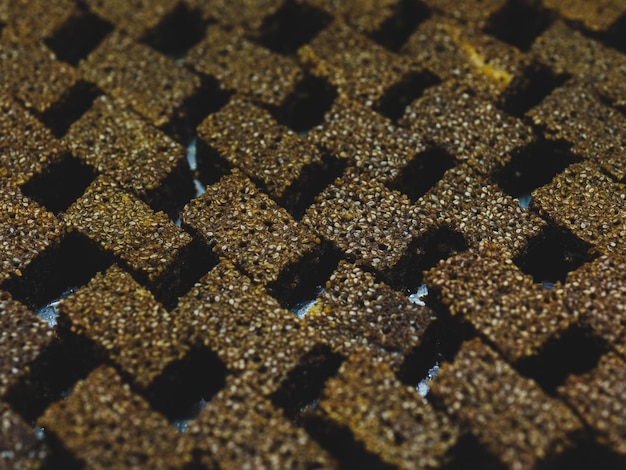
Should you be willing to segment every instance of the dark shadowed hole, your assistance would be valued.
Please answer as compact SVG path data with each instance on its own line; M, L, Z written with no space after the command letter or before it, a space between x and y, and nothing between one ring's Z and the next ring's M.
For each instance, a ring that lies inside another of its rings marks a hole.
M281 306L297 314L307 305L314 301L322 292L327 281L339 263L340 255L331 245L324 244L319 250L309 253L299 260L284 269L278 279L267 286L267 291L278 300Z
M82 117L84 113L88 111L97 97L103 94L101 90L95 86L86 82L79 81L57 102L39 116L40 120L50 129L55 137L60 138L66 134L72 124Z
M224 158L213 148L200 139L198 139L196 145L196 159L198 175L198 179L203 185L208 186L216 183L224 176L230 173L234 166Z
M300 220L308 207L312 204L317 196L338 177L344 172L347 162L343 159L338 159L329 154L325 154L321 162L310 165L303 168L300 177L289 186L281 198L277 200L278 204L285 208L296 220Z
M568 273L575 270L585 263L593 260L595 256L591 254L591 245L579 239L566 229L550 226L543 230L541 234L529 241L527 249L514 259L514 263L525 273L531 275L536 282L548 287L559 281L564 282Z
M177 260L168 272L154 284L147 283L144 279L136 279L144 285L148 284L154 296L166 309L170 311L174 310L178 303L179 299L183 296L206 274L218 264L218 257L209 247L196 236L191 243L181 250Z
M524 51L528 50L536 38L549 26L554 16L549 11L536 4L539 2L530 2L523 0L511 0L506 3L502 9L492 15L485 30L485 32L494 36L503 41L513 45Z
M623 53L626 53L626 12L610 27L607 33L603 39L606 44L617 49Z
M278 12L266 19L261 29L261 34L258 42L273 51L281 54L292 55L303 45L312 39L331 21L331 17L320 10L302 2L288 1Z
M416 0L403 0L398 3L392 16L385 21L378 30L370 35L371 38L385 47L393 51L398 51L421 22L428 18L429 14L428 8L420 2Z
M202 409L202 404L207 402L224 387L227 373L226 367L216 354L208 348L200 348L191 351L182 359L168 365L163 372L149 387L145 393L149 401L154 409L164 414L172 422L193 420Z
M569 374L580 375L588 372L596 366L600 358L608 349L607 345L596 337L589 331L577 326L572 326L559 337L550 339L542 348L539 353L516 364L516 368L522 375L534 379L548 394L555 395L557 388L564 383Z
M161 127L163 131L181 144L185 144L196 135L196 128L206 117L217 112L227 104L233 92L222 89L218 81L210 77L203 77L201 87L183 102L177 109L175 113L168 123Z
M186 160L181 160L170 172L164 180L154 189L145 194L142 198L154 211L164 211L175 223L179 218L180 212L186 204L195 196L196 192L193 180L193 175Z
M570 448L540 468L568 469L569 470L586 470L593 468L611 470L621 470L626 468L626 456L618 454L606 447L596 442L591 436L586 439L576 443L575 447ZM588 434L593 435L593 430Z
M271 397L273 404L282 409L287 417L291 419L296 419L297 415L320 397L325 382L337 372L343 360L342 356L334 353L324 346L318 346L302 357L297 367L292 370L276 392Z
M308 75L299 82L294 90L286 99L280 108L269 109L278 122L290 128L297 133L304 134L317 125L321 123L326 113L331 107L337 95L336 89L322 78Z
M49 38L45 40L46 45L55 52L58 59L69 63L74 66L78 64L80 60L88 56L113 29L113 26L94 14L87 12L83 12L73 16Z
M407 106L422 95L426 89L440 83L440 79L431 73L426 71L420 72L411 72L402 78L402 80L388 89L378 103L375 109L380 113L392 120L393 122L397 122L404 114Z
M512 115L518 117L523 118L526 112L538 105L557 88L561 86L570 78L567 74L559 75L554 74L549 68L538 64L534 64L526 70L523 78L514 81L505 94L499 105L503 110Z
M159 52L174 58L179 58L184 56L186 52L203 39L206 28L206 24L203 20L200 12L189 8L185 2L180 2L177 8L169 14L154 28L146 33L142 39L143 42Z
M59 245L50 247L36 257L23 271L21 276L12 278L2 284L2 288L8 290L14 298L25 304L34 311L37 311L53 300L62 297L69 289L76 289L86 284L99 272L106 270L112 264L112 257L93 242L76 232L66 235Z
M568 146L555 142L540 140L525 147L513 156L510 162L500 170L494 174L494 179L505 192L516 198L531 192L539 187L549 183L555 176L563 171L568 166L579 159L568 151Z
M435 266L440 261L467 250L467 244L463 236L446 226L440 226L432 229L421 237L413 241L409 246L405 254L392 269L380 274L381 279L395 289L408 295L415 293L422 282L423 272Z
M447 309L434 305L437 312L437 320L430 324L418 346L410 353L406 357L397 374L398 379L404 383L415 388L420 395L427 398L430 387L430 382L435 379L439 369L445 362L452 362L461 344L475 335L475 331L468 325L451 316ZM435 303L429 300L428 304Z
M442 179L446 171L452 168L456 165L456 160L448 153L444 149L432 148L414 157L401 172L399 176L389 185L391 189L396 189L407 195L414 202L424 195Z
M450 461L440 468L443 470L464 470L468 468L468 462L471 468L490 470L504 470L507 468L497 457L492 454L471 434L466 433L461 435L458 441L449 453L450 457Z
M53 470L57 469L72 470L80 470L84 467L84 463L79 460L71 454L56 435L52 433L47 433L45 436L45 441L49 451L48 455L40 468L43 470Z
M61 332L58 339L30 365L28 373L23 376L19 383L9 390L5 398L8 404L28 422L34 425L36 420L44 413L45 409L53 403L67 397L77 381L86 377L101 362L92 343L86 340L79 338L68 332Z
M353 434L348 427L342 425L330 419L325 413L318 409L304 411L301 417L300 422L309 435L336 459L339 463L341 468L349 469L386 470L390 470L398 467L384 463L379 456L368 451L362 443L356 440Z
M53 213L58 214L66 209L82 195L84 191L94 179L95 173L91 167L75 157L68 156L59 162L51 165L40 174L33 176L21 189L24 194L44 206Z

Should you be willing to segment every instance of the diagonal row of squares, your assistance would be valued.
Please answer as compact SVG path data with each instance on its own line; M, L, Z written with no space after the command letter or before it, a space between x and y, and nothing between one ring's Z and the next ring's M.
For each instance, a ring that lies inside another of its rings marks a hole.
M34 3L35 15L0 9L0 67L11 71L0 85L2 294L0 384L2 423L23 435L23 460L155 467L263 465L276 467L353 465L438 467L450 459L479 458L516 468L552 459L567 465L579 458L575 447L598 446L609 461L624 453L624 427L606 418L606 408L619 417L626 401L619 383L624 373L624 236L624 55L614 49L621 10L589 16L581 3L544 1L541 8L500 0L459 10L457 2L386 1L373 11L359 2L293 1L247 2L244 16L231 3L166 0L135 3L57 0ZM532 12L541 14L529 34L495 28L493 18ZM447 363L424 403L414 387L442 357ZM54 331L30 313L62 295ZM182 435L167 424L207 406ZM197 169L187 165L184 144L197 135ZM429 307L409 300L422 283L429 288ZM28 426L35 420L58 440L40 441ZM307 30L287 22L314 16ZM176 45L162 38L186 28ZM194 196L194 178L207 192ZM583 35L574 20L598 36ZM67 374L49 375L64 363ZM575 356L583 344L587 357ZM530 195L529 209L519 202Z

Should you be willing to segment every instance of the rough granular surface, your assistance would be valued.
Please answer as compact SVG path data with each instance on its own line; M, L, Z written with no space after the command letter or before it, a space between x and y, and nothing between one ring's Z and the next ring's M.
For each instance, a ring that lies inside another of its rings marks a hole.
M466 469L626 469L626 1L620 0L0 0L0 468L33 469L129 468Z

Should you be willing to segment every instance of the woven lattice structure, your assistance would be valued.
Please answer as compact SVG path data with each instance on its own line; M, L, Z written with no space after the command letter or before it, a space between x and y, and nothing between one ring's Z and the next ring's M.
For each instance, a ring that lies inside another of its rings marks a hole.
M433 468L626 468L626 0L0 0L0 468Z

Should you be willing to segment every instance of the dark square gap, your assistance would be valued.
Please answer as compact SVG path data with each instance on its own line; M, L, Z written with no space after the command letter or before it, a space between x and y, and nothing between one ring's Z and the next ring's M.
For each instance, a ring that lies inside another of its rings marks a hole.
M368 451L362 443L356 440L354 435L348 427L332 420L328 415L318 408L313 408L302 413L298 420L298 424L304 428L307 433L339 463L339 468L347 469L382 470L392 470L398 467L383 462L379 456Z
M502 463L499 459L488 451L478 440L474 435L464 432L460 437L449 453L450 460L440 468L443 470L464 470L468 468L468 462L471 462L471 467L483 470L504 470L508 467Z
M38 312L55 300L64 297L69 292L86 284L99 272L106 270L113 262L112 257L98 246L77 232L70 232L58 245L50 247L36 257L23 271L22 276L11 278L3 283L2 288L8 290L14 298L28 306L31 310Z
M38 431L43 433L46 445L48 450L48 454L40 468L44 470L64 469L65 470L80 470L84 469L84 464L68 450L65 447L60 439L54 433L45 433L45 429L41 428Z
M198 178L203 185L208 186L216 183L224 176L230 173L234 166L219 154L219 152L199 138L196 143L196 158Z
M189 168L188 162L184 159L177 164L163 181L156 187L143 196L143 200L150 205L153 210L165 212L173 222L177 222L179 218L179 214L182 208L195 196L196 192L193 180L193 175Z
M516 198L526 196L534 190L551 182L553 178L571 164L580 160L569 151L569 145L557 142L540 139L517 152L507 164L493 175L495 182L508 194Z
M602 39L607 45L616 49L621 52L626 54L626 12L611 26Z
M144 276L131 270L127 267L132 274L136 281L149 288L154 297L158 301L169 311L174 310L178 303L179 298L183 296L207 273L218 264L218 257L200 238L192 234L195 238L186 247L182 248L172 266L161 276L152 282L148 281Z
M113 29L113 26L99 17L87 11L83 11L73 16L50 37L45 40L46 45L55 52L57 58L70 64L76 66L80 60L88 56Z
M29 372L23 376L19 383L10 389L5 398L6 402L27 421L34 426L36 421L51 404L67 397L77 381L84 378L102 362L95 350L93 344L68 332L58 332L58 339L29 366Z
M554 15L536 2L530 2L523 0L509 0L501 9L490 17L487 25L483 31L494 36L501 40L519 48L523 51L527 51L535 40L542 32L546 30L553 20Z
M319 249L309 253L283 270L277 280L267 285L267 292L278 300L282 307L301 317L305 315L308 308L324 290L326 282L337 267L340 260L340 253L329 244L323 243Z
M404 44L420 23L427 19L430 15L429 9L422 3L416 0L401 0L396 6L394 13L383 23L379 29L370 35L372 39L391 51L397 52Z
M446 171L454 167L457 163L456 159L443 149L437 148L431 148L415 156L400 173L396 179L389 184L390 189L395 189L405 194L414 202L423 196L442 179Z
M182 359L168 365L165 369L150 385L143 393L155 410L163 414L180 430L185 430L188 422L196 418L208 401L224 387L228 369L215 353L209 349L203 347L192 350Z
M524 376L535 380L549 395L556 396L558 387L564 384L569 375L581 375L590 371L597 366L600 357L609 350L608 345L596 337L590 331L575 325L569 328L559 337L549 339L536 355L522 360L515 365L516 370Z
M590 431L580 440L573 446L561 454L548 465L541 467L546 468L576 470L586 470L593 468L608 470L621 470L626 468L626 456L622 454L618 454L611 449L598 443L593 436L594 432Z
M404 76L401 81L390 87L380 99L375 107L376 111L392 120L395 124L404 114L407 106L423 95L424 91L428 88L438 84L442 81L433 74L425 70L418 72L411 72Z
M539 104L557 88L563 85L570 77L568 74L558 75L553 72L547 67L537 63L533 63L525 72L524 76L515 80L509 87L500 101L499 106L507 113L522 119L528 111Z
M186 2L179 2L179 5L171 12L164 17L159 24L149 31L142 37L141 41L156 50L175 59L181 58L195 45L204 39L207 23L203 20L200 12L194 9L190 9Z
M442 225L429 230L421 237L413 241L405 254L392 269L380 274L382 280L396 290L408 295L415 294L422 283L423 272L432 268L440 261L467 250L468 245L463 236L445 225Z
M342 159L340 160L329 154L324 154L321 162L304 167L298 179L296 180L286 189L281 198L277 198L277 203L286 209L296 220L300 220L308 207L312 204L317 196L329 185L344 172L346 165L346 161Z
M287 97L282 105L278 108L270 108L269 110L273 115L277 122L288 127L298 134L303 135L323 121L326 112L330 110L337 95L336 89L325 80L311 75L307 75L297 84L293 92Z
M44 206L53 213L58 214L64 211L81 196L95 177L95 173L92 167L71 155L67 155L62 160L47 167L42 173L34 175L21 189L23 194Z
M303 2L287 1L278 12L266 19L263 24L258 42L262 45L275 52L287 55L295 54L300 47L311 40L323 29L329 24L332 18L322 11Z
M446 307L434 305L437 316L436 320L430 324L418 346L406 356L402 365L396 374L399 380L405 384L415 388L421 396L427 399L431 383L436 377L442 364L452 362L462 343L472 338L477 334L471 325L451 315ZM429 299L427 303L431 304L436 302Z
M64 137L71 125L79 119L86 112L90 109L95 99L104 93L98 87L83 81L79 81L57 102L38 117L52 132L55 137L59 138Z
M307 409L311 409L319 399L325 383L328 379L336 374L343 360L342 356L332 352L325 346L317 346L301 358L297 367L290 371L278 390L272 394L271 399L275 406L282 409L286 417L295 421L298 414Z
M195 136L197 126L209 115L217 112L227 104L233 92L222 89L218 81L210 77L203 77L201 87L183 102L176 111L168 123L162 126L161 130L180 143L185 144Z
M540 283L547 288L552 288L557 281L564 283L568 273L575 270L582 265L593 260L596 256L591 253L592 246L579 239L568 230L564 228L553 226L548 226L536 237L530 240L525 250L512 261L526 274L531 275L536 283Z

